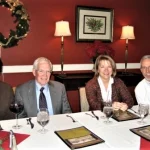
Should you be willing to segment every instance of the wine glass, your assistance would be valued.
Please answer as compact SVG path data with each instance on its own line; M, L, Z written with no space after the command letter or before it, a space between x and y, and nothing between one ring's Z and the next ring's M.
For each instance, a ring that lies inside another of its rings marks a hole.
M16 129L20 129L22 126L18 124L18 115L23 111L24 107L23 102L22 101L14 100L10 105L9 109L10 109L11 112L15 113L16 117L16 125L12 126L12 128Z
M106 116L107 120L105 121L104 122L104 123L109 124L112 122L108 119L113 115L113 110L112 106L104 106L104 107L103 111Z
M145 123L144 119L149 113L149 105L147 104L139 104L138 111L140 115L141 119L142 120L138 121L138 123L143 124Z
M105 113L104 112L104 107L107 106L112 106L112 102L110 101L104 101L102 102L103 106L103 111L104 115L100 117L102 118L100 119L105 119L106 117Z
M37 121L42 127L43 128L37 131L43 134L45 134L48 130L44 128L48 123L49 121L49 114L47 109L45 108L40 108L38 113L37 116Z

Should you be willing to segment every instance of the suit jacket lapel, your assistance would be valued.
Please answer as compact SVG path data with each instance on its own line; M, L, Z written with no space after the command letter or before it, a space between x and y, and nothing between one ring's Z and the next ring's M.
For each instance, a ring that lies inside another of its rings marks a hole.
M56 93L57 95L56 90L54 87L53 83L51 82L50 81L48 85L49 85L50 94L52 103L53 111L54 115L56 113L56 109L54 108L57 108L57 104L54 100L56 97Z

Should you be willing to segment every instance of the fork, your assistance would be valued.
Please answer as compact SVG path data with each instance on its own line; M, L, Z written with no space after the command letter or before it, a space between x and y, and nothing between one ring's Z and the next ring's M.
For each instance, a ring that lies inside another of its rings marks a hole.
M31 121L32 118L29 118L28 120L31 127L32 130L34 127L34 125Z
M65 115L70 118L71 118L73 122L78 122L76 121L75 120L72 116L68 115Z
M130 110L134 112L134 113L139 115L139 113L133 109L131 107Z
M88 113L84 113L87 115L92 116L90 117L94 118L96 117Z
M25 119L27 120L27 125L29 125L29 119Z
M95 115L94 111L91 111L91 112L98 121L99 119L100 118L96 115Z

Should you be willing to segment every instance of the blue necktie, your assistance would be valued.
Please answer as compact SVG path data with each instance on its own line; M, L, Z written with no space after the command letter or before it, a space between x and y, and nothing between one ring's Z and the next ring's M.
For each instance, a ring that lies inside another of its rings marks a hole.
M47 108L47 105L46 98L43 92L44 88L43 86L40 90L39 103L39 108Z

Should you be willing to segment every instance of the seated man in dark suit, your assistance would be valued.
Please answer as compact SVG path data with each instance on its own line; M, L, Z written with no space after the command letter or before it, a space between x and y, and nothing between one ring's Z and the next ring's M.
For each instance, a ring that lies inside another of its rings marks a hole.
M39 108L47 108L49 112L50 115L67 113L71 113L71 111L69 103L67 99L66 91L64 85L58 82L49 80L52 72L52 65L50 61L46 58L44 57L40 57L35 60L33 66L33 75L35 76L35 80L31 80L17 87L16 90L15 96L16 100L20 100L23 101L24 105L24 110L19 116L20 118L27 117L33 117L37 116L37 111L38 113Z
M4 82L0 81L0 120L14 119L15 117L15 116L11 111L10 113L9 107L14 98L14 94L12 89L10 85Z

